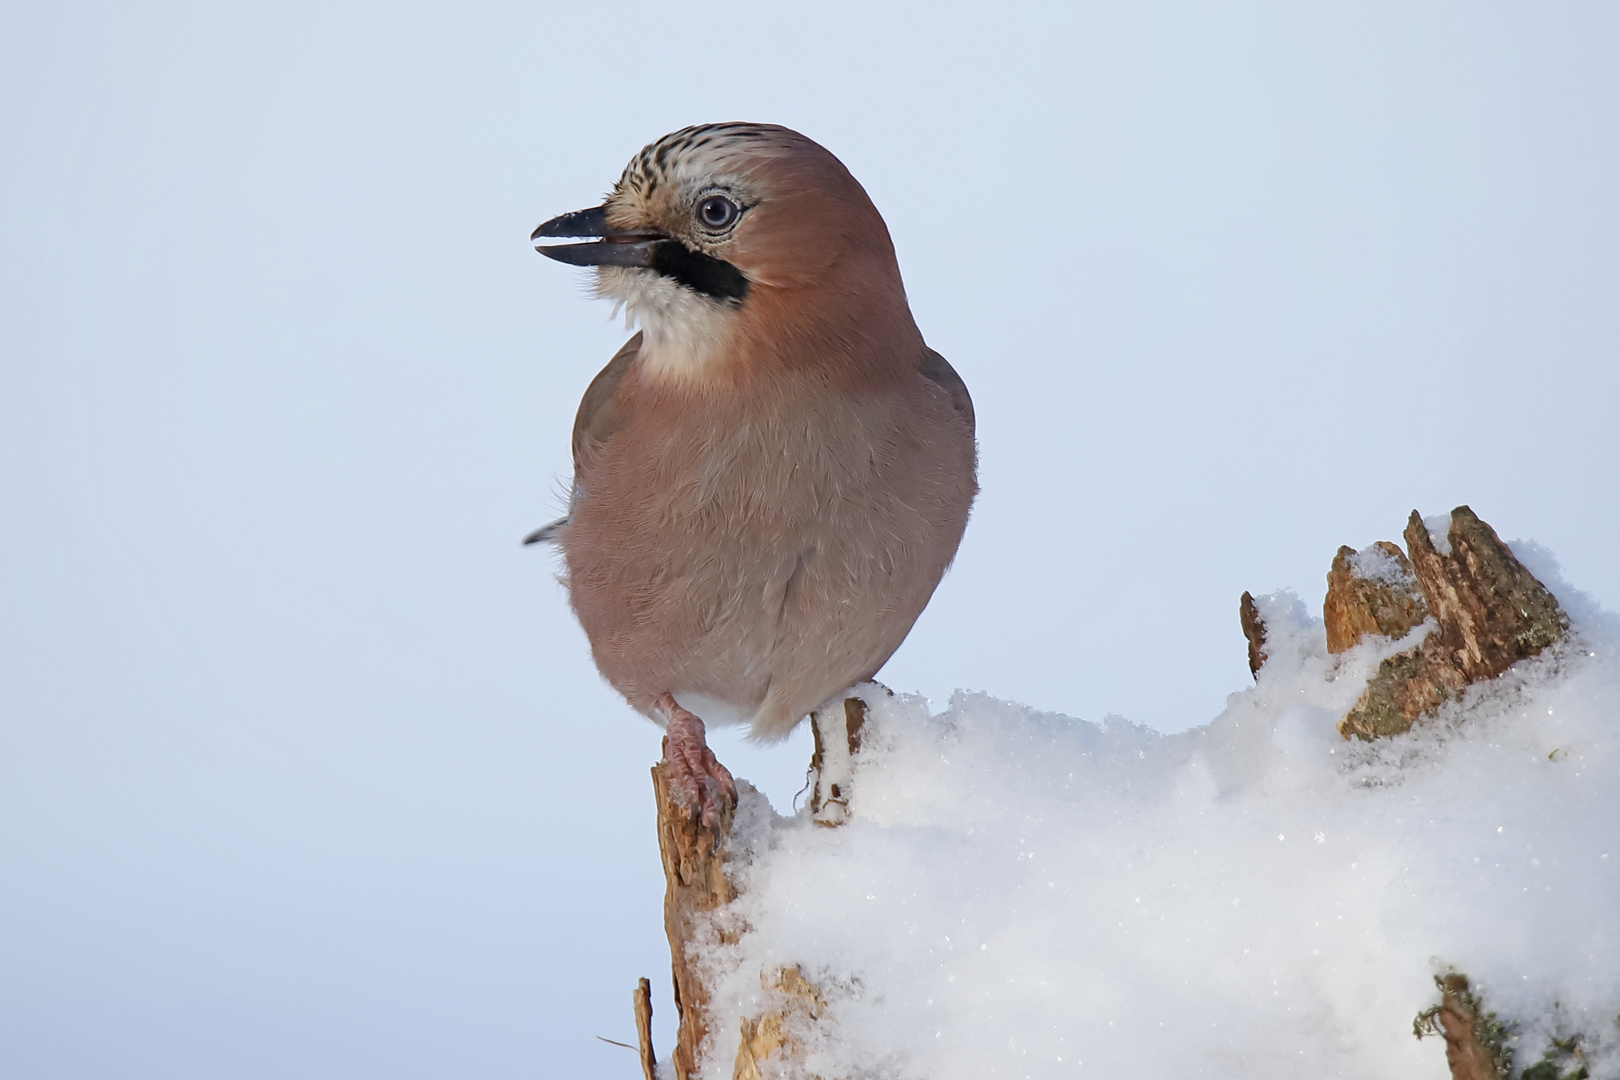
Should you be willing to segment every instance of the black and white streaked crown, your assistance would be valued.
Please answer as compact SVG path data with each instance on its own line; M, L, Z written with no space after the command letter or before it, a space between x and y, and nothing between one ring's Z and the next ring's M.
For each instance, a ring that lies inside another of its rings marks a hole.
M663 186L680 186L709 176L725 152L743 146L760 146L784 142L785 128L740 121L689 126L668 134L647 145L629 162L614 189L614 194L633 192L642 199L649 199Z

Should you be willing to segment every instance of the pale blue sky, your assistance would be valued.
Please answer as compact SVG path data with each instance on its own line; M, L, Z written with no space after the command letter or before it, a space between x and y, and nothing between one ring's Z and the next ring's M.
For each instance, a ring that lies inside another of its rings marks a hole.
M969 382L979 410L983 492L956 568L883 679L942 701L959 685L1093 720L1112 712L1171 731L1207 721L1248 678L1235 607L1240 591L1292 587L1314 606L1335 547L1397 537L1408 513L1468 503L1503 534L1551 547L1572 584L1618 606L1616 470L1620 462L1620 19L1611 5L1469 3L1444 4L738 5L10 5L0 30L0 769L0 1074L36 1077L379 1077L631 1075L630 1056L591 1037L626 1038L635 977L667 985L647 769L658 735L599 683L546 556L516 542L555 513L578 394L625 336L573 272L534 255L525 237L545 217L592 204L644 142L686 123L739 118L787 123L826 144L861 178L891 225L919 325ZM747 750L722 737L723 756L785 804L806 749Z

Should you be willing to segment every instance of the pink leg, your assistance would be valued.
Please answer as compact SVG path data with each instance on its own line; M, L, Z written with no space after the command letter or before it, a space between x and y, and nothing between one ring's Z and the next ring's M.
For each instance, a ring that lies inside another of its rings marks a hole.
M665 757L671 768L670 792L706 827L712 827L720 814L722 796L728 798L735 804L737 793L732 775L717 759L706 743L704 723L698 716L681 707L669 693L663 693L654 704L666 721Z

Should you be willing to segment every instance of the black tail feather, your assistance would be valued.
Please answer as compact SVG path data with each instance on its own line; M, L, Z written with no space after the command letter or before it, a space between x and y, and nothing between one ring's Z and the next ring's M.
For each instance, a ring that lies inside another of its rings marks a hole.
M565 517L547 524L525 536L522 542L524 546L547 542L555 542L557 533L560 528L568 523L568 518Z

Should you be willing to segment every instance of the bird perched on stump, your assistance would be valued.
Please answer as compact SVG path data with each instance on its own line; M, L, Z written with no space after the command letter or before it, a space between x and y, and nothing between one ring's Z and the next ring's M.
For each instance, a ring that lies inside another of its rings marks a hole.
M720 123L685 128L656 140L632 159L602 205L552 218L530 237L591 240L537 247L552 260L596 268L597 294L620 305L640 329L588 385L571 438L575 473L566 516L525 539L560 544L570 597L602 676L638 710L665 725L676 796L709 824L735 785L706 745L703 720L750 720L754 739L779 740L810 712L877 672L908 634L955 555L977 490L974 414L968 390L948 362L927 346L910 313L888 228L862 187L830 151L779 125Z

